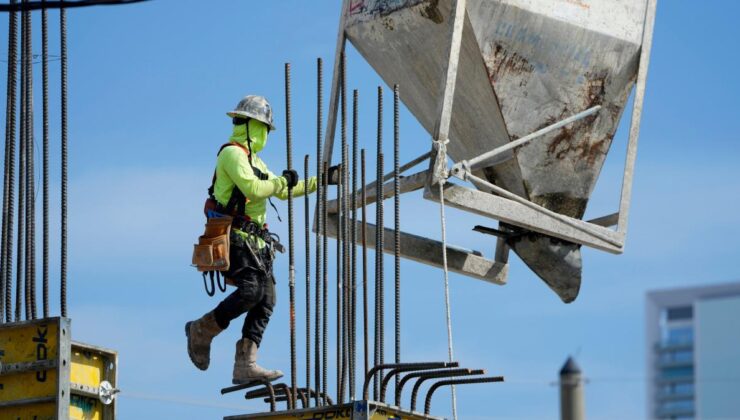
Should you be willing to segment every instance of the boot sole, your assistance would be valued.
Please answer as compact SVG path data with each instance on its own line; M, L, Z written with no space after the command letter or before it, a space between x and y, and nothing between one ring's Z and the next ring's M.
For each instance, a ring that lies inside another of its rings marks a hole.
M270 382L273 382L278 379L282 378L285 374L279 374L281 375L275 377L271 379L265 378L251 378L244 380L238 380L232 379L232 384L235 385L242 385L250 382L266 380Z

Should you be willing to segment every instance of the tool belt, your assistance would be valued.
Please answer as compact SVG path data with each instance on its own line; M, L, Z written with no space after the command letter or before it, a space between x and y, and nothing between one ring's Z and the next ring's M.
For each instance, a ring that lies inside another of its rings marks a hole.
M225 271L229 269L230 263L229 259L230 243L229 239L233 218L229 216L208 218L205 227L205 233L198 238L198 243L194 245L192 263L200 272L217 271Z

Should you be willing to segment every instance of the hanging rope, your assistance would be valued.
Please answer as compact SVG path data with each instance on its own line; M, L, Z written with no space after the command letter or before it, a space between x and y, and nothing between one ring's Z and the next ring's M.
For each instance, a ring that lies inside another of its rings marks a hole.
M449 285L449 278L447 258L446 227L444 196L444 190L445 177L439 177L438 185L440 200L440 218L442 242L442 256L443 262L444 284L446 319L448 350L448 356L450 362L454 361L454 351L453 344L451 315ZM437 158L436 163L437 167L446 166L446 145L449 140L440 140L435 142L437 149ZM456 397L455 385L451 386L452 400L452 409L453 419L457 420Z

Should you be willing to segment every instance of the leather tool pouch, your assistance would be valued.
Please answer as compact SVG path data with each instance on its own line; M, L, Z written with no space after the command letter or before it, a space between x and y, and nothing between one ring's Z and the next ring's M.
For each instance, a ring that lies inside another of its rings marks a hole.
M230 247L229 239L230 235L232 221L232 217L228 216L214 218L209 218L205 226L205 231L203 235L199 237L198 244L195 244L192 259L192 263L200 272L215 271L225 271L229 269L230 265L229 257Z

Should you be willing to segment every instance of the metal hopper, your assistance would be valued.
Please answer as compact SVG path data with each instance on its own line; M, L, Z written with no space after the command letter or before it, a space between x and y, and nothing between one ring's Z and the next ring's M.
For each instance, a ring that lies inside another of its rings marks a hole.
M450 174L473 182L480 192L449 184L443 192L447 204L502 221L498 229L478 229L499 236L499 262L506 263L505 252L509 247L567 303L577 298L581 280L581 244L616 253L622 252L641 108L655 8L655 0L353 0L344 2L339 49L346 38L389 85L400 84L404 103L436 141L448 138L447 153L456 164ZM591 223L581 221L632 88L638 78L641 74L633 117L620 212ZM433 188L427 188L425 198L440 200ZM575 120L566 124L557 123L575 114ZM440 173L431 174L429 182L439 181ZM618 231L606 229L620 221Z

